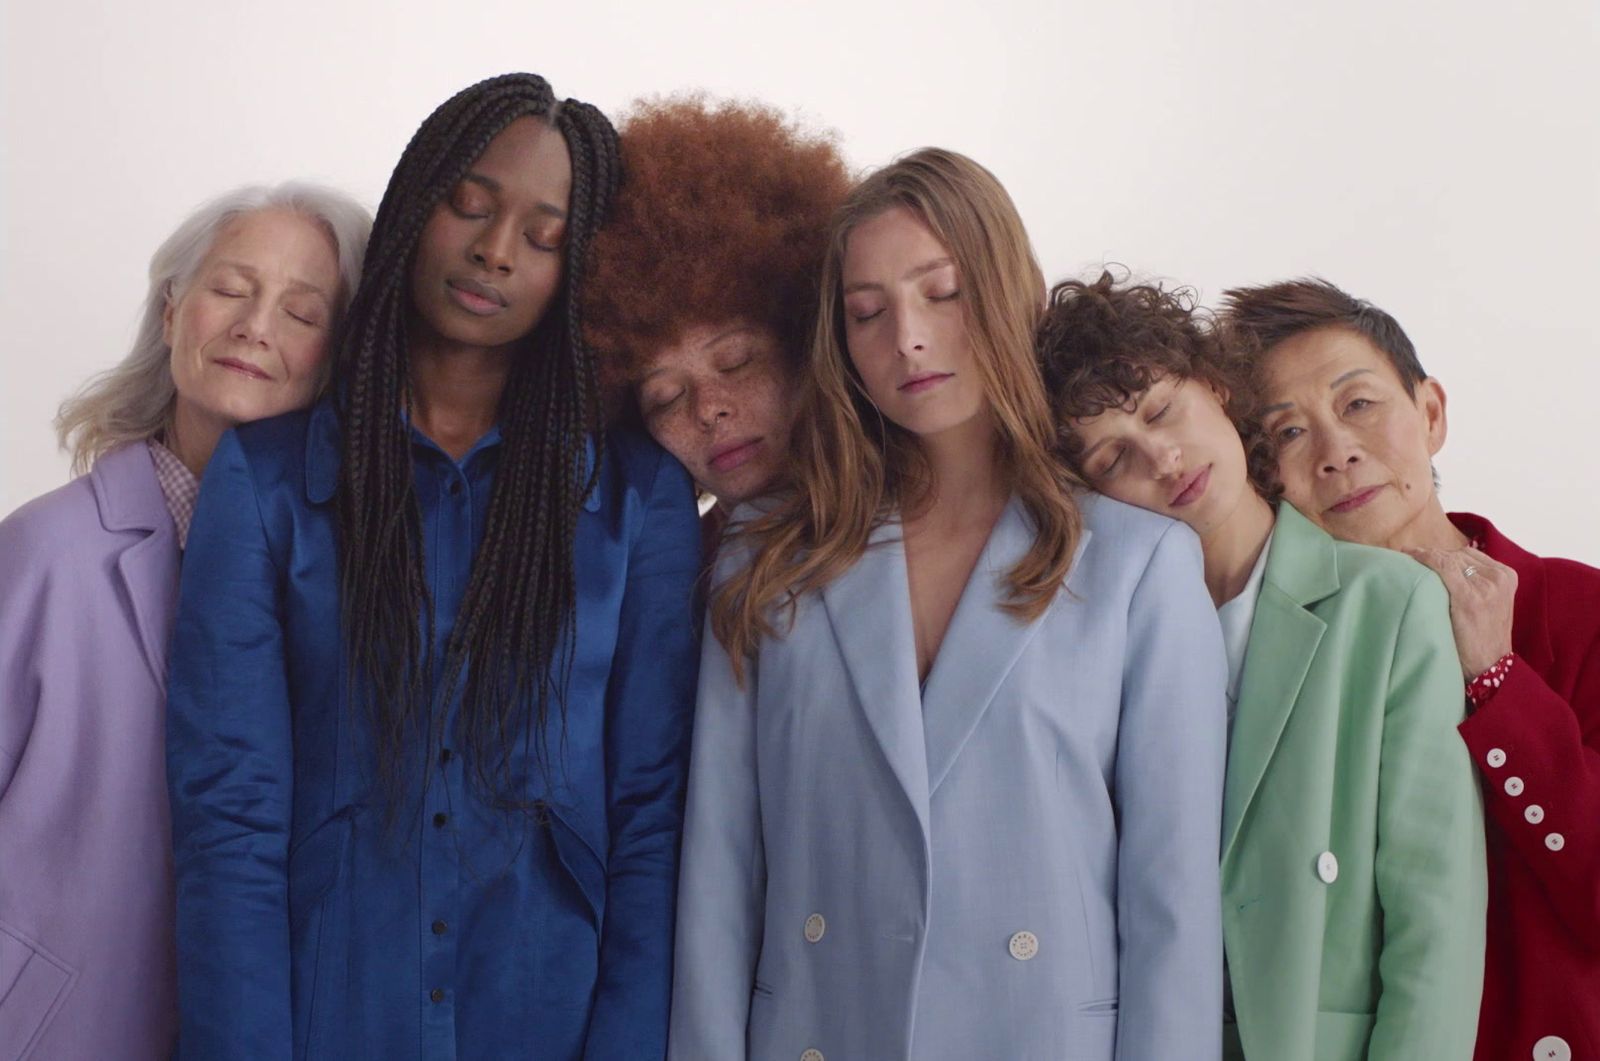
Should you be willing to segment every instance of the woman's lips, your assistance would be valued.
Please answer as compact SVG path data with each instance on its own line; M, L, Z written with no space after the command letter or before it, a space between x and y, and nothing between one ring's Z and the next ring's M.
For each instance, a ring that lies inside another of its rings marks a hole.
M915 394L924 392L933 388L953 377L953 373L944 373L931 372L917 374L897 388L902 392L909 394Z
M1171 502L1171 506L1175 508L1183 507L1193 503L1201 498L1208 487L1211 465L1207 465L1191 476Z
M271 376L262 370L246 362L231 358L216 358L214 363L224 368L249 377L255 379L267 381L271 381Z
M725 473L741 466L754 457L763 440L761 437L719 449L714 451L709 463L714 470Z
M1366 488L1355 493L1349 495L1329 507L1328 511L1339 514L1346 514L1362 507L1369 503L1382 489L1381 485Z
M480 316L489 316L503 311L506 307L504 297L494 288L474 281L462 279L448 280L446 285L453 301L467 311Z

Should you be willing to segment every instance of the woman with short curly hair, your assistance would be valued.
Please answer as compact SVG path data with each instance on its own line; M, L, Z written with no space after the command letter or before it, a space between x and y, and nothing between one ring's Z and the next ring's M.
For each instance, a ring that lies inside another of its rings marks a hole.
M1463 715L1463 687L1442 585L1427 570L1395 552L1336 541L1285 501L1273 506L1275 448L1262 426L1260 401L1244 368L1245 339L1217 328L1187 290L1117 282L1106 272L1096 281L1057 284L1038 336L1066 461L1102 493L1188 523L1201 537L1207 585L1218 608L1227 652L1230 747L1223 803L1222 909L1227 968L1223 1038L1225 1058L1466 1058L1471 1055L1482 972L1486 896L1482 818L1471 765L1453 730Z
M817 284L831 215L848 190L849 176L832 138L790 120L773 108L749 102L712 102L695 95L637 104L620 127L625 178L610 221L595 239L583 317L617 416L640 419L652 436L682 462L703 491L730 507L762 492L778 478L786 460L799 376L815 314Z

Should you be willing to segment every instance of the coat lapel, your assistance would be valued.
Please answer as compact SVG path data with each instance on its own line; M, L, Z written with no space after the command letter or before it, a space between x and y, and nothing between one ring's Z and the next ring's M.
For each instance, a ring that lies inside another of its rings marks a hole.
M1285 502L1280 504L1260 593L1251 627L1226 773L1223 815L1223 860L1225 865L1242 823L1285 728L1327 625L1306 607L1338 591L1339 582L1333 541Z
M1001 514L963 592L929 674L922 701L926 740L927 774L931 792L937 790L1007 676L1044 621L1043 616L1031 622L1022 622L1000 609L1006 594L1005 576L1024 557L1034 538L1022 503L1013 496ZM1083 528L1073 568L1091 534Z
M909 798L926 838L929 829L928 782L922 712L919 696L904 549L899 522L889 522L875 530L861 559L849 570L827 585L822 593L825 609L859 703L892 771Z
M131 443L104 455L95 463L90 474L103 527L110 532L132 532L131 542L117 557L116 568L125 593L124 605L130 610L145 658L158 684L165 686L167 645L177 603L179 560L176 532L146 444Z

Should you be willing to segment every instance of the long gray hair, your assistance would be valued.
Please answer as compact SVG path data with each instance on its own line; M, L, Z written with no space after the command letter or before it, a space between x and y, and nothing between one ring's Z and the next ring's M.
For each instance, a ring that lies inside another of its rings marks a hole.
M163 321L166 305L179 301L222 230L238 216L270 209L292 210L322 224L336 245L341 282L330 330L334 330L355 292L372 223L370 213L350 196L330 188L306 182L288 182L274 186L254 185L238 188L211 200L189 215L152 255L149 267L149 288L132 349L117 365L93 378L60 406L54 425L60 445L71 452L73 474L83 474L103 454L123 443L147 440L169 428L176 397Z

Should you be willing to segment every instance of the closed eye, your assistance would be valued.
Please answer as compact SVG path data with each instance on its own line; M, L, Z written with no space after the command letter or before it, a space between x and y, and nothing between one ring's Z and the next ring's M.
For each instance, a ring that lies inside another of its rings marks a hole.
M645 417L654 417L664 412L679 401L684 392L680 390L668 398L651 400L646 405L644 412Z
M246 297L244 292L222 288L212 288L213 293L226 298L241 298Z
M315 327L321 326L317 320L297 313L292 310L286 310L287 315L296 321L304 325Z
M862 314L851 314L852 318L858 323L865 323L881 315L883 311L881 308L868 313Z
M1151 423L1155 423L1161 420L1171 408L1171 403L1168 402L1153 416L1146 422Z

